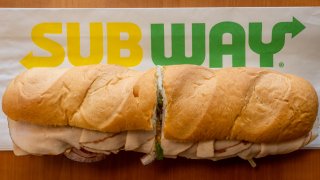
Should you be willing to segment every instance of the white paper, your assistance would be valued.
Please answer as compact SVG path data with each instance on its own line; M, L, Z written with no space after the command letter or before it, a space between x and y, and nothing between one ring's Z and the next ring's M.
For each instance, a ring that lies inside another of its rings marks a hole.
M191 8L147 9L0 9L0 99L10 80L26 69L19 61L32 51L34 56L51 56L46 50L40 48L33 42L31 36L32 30L37 24L46 23L61 23L62 27L62 33L58 34L48 34L45 36L62 45L66 53L67 51L67 29L66 24L74 22L80 23L81 55L86 56L90 54L90 38L89 24L95 22L102 23L103 33L103 59L100 63L105 64L109 63L109 59L107 59L107 27L109 23L134 23L141 31L142 36L139 45L142 49L143 55L142 61L132 69L143 70L155 66L151 54L151 24L164 24L165 44L165 56L170 57L172 53L171 46L171 24L176 23L180 23L185 25L185 46L187 56L192 56L192 23L204 23L205 27L205 58L202 65L208 67L210 59L209 35L212 27L222 22L232 22L236 23L242 27L245 33L245 42L246 66L259 67L259 55L250 49L249 42L249 24L255 22L262 22L262 27L263 41L267 43L271 41L272 29L278 22L292 22L294 17L306 27L292 39L290 33L286 33L284 46L278 53L274 54L274 69L282 72L294 74L302 77L310 81L314 86L318 94L320 94L320 50L319 46L320 40L320 8L316 7L264 8L253 7L255 8ZM8 131L6 117L2 111L0 111L0 150L11 150L12 146ZM223 67L230 67L232 57L226 54L223 58ZM228 44L232 43L232 37L227 34L223 36L223 43ZM307 147L311 148L320 148L320 138L319 138ZM67 56L59 67L71 67ZM122 49L121 56L127 56L131 54L126 49ZM120 39L124 40L128 38L127 34L123 33Z

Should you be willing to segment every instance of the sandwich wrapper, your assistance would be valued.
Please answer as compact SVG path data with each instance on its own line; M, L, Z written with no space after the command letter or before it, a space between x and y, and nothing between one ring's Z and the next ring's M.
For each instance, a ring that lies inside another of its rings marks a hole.
M3 94L9 82L17 75L31 67L40 66L45 66L51 56L49 45L45 43L39 46L41 37L33 35L34 29L38 24L58 24L56 33L49 33L44 25L43 29L45 36L63 47L64 53L64 60L54 67L70 67L74 65L68 44L68 29L71 23L78 23L80 30L80 44L81 56L86 57L90 56L90 35L89 24L94 23L100 23L102 28L103 50L101 61L94 63L109 64L124 64L136 70L145 70L158 64L163 65L169 61L159 61L155 55L157 50L151 48L155 45L151 40L157 35L153 29L158 25L164 25L164 50L165 57L176 56L172 41L178 39L172 37L171 26L175 24L183 24L185 32L185 55L188 57L192 56L192 28L193 24L202 24L206 27L204 32L205 44L205 54L202 66L216 68L236 66L238 64L232 62L232 55L223 55L223 61L222 65L214 63L212 44L214 38L211 32L218 23L230 22L243 29L245 44L244 49L236 48L233 52L245 54L245 67L259 67L264 63L260 61L260 56L250 43L250 25L257 23L262 23L262 40L266 43L271 42L276 33L275 25L280 23L285 27L282 34L275 40L279 43L284 35L284 44L281 50L273 55L273 63L267 67L281 72L294 74L304 78L311 82L315 88L319 97L320 91L320 53L319 49L320 35L320 8L314 7L304 7L262 8L256 7L254 8L202 8L136 9L0 9L0 21L2 25L0 29L0 94ZM106 133L95 133L85 130L75 129L68 138L80 138L76 141L63 144L65 139L57 143L61 148L56 150L53 154L64 148L71 145L75 147L81 146L98 152L115 153L123 146L128 150L133 150L141 152L148 152L153 145L152 133L147 135L136 132L125 132L114 135ZM174 145L175 148L170 149L171 142L167 142L166 154L170 157L182 156L192 158L216 157L216 159L240 152L245 156L259 152L256 156L264 156L264 146L253 145L248 149L247 145L239 142L207 141L194 144L190 143ZM139 35L129 32L130 27L140 32L140 39L138 45L141 49L142 55L138 55L125 48L119 51L121 57L130 57L126 60L114 60L110 54L113 42L108 40L111 36L106 29L115 24L120 28L120 40L128 40ZM13 145L9 134L7 117L1 110L0 115L0 150L13 150ZM300 146L311 138L311 133L305 137L292 143L296 147ZM233 44L232 35L226 33L221 40L226 44ZM320 148L320 137L304 148ZM190 60L182 62L177 58L172 58L170 64L189 63L196 63ZM32 130L26 128L19 132L27 134ZM318 125L314 125L314 134L319 133ZM211 145L215 143L214 152ZM134 60L135 64L127 63ZM106 143L115 141L118 143ZM21 148L20 154L24 153ZM57 137L62 136L56 133ZM268 54L272 52L264 51ZM44 149L46 144L42 144ZM274 151L269 149L269 153Z

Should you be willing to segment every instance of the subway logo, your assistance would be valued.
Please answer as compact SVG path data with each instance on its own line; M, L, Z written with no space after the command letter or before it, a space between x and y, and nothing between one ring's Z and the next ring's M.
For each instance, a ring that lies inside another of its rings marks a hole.
M200 65L203 64L206 56L206 40L209 45L208 49L209 67L214 68L223 67L223 55L232 55L232 67L241 67L246 66L246 44L248 43L250 50L259 55L260 67L274 67L274 61L273 56L283 48L286 40L285 35L288 34L293 38L306 28L300 21L294 17L289 22L278 22L272 28L271 42L263 42L262 22L249 22L247 32L238 22L227 21L216 23L211 27L208 36L205 29L208 28L205 23L193 23L191 26L192 52L192 56L186 56L185 43L186 36L185 31L185 24L181 23L177 23L171 24L171 49L172 53L170 57L165 56L165 35L164 24L158 23L150 24L150 49L151 59L155 65L190 64ZM50 53L50 56L36 56L31 50L27 55L21 59L20 63L26 68L41 67L55 67L60 65L67 59L72 65L77 66L93 64L99 64L106 57L107 63L130 67L136 66L141 63L145 49L139 44L143 36L140 28L137 24L130 22L107 22L109 23L95 22L89 23L90 33L90 54L85 57L80 54L80 42L81 38L80 31L80 23L76 22L63 23L59 22L44 22L33 26L31 33L31 38L34 44L40 48ZM65 49L62 45L46 36L47 34L57 35L62 34L64 29L66 32L66 45ZM227 44L223 42L223 36L228 33L232 38L232 42ZM121 50L126 50L130 52L127 56L121 56ZM128 34L126 39L120 37L122 33ZM104 48L104 41L108 45ZM107 27L104 33L103 26Z

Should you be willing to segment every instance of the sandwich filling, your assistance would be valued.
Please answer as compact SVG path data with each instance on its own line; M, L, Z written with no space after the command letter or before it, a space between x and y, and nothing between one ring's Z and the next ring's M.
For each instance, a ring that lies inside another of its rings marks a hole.
M29 123L15 121L10 119L8 119L10 133L14 146L13 145L15 155L25 155L29 154L36 155L56 155L65 153L66 155L71 154L77 154L68 156L66 157L77 157L73 160L84 162L88 162L88 158L94 161L93 155L95 156L108 155L112 153L117 153L121 150L129 151L133 151L145 153L149 153L153 152L155 132L153 131L130 131L118 133L104 133L96 131L72 127L64 127L42 126Z
M22 122L15 121L8 119L10 133L14 146L13 145L15 155L53 155L64 154L73 160L84 162L92 162L101 160L111 153L118 153L120 150L142 152L148 154L142 160L142 164L149 164L155 159L154 154L156 152L156 158L160 159L164 157L169 158L175 158L179 156L194 159L203 159L218 160L238 156L244 159L249 160L262 157L269 155L288 153L297 150L301 148L313 140L317 136L316 131L312 131L305 136L297 139L281 143L267 144L257 144L246 142L227 140L217 140L194 142L179 142L167 139L162 134L160 141L155 138L155 132L141 131L131 131L114 134L110 133L103 133L95 131L71 127L48 127ZM161 148L161 152L155 148Z

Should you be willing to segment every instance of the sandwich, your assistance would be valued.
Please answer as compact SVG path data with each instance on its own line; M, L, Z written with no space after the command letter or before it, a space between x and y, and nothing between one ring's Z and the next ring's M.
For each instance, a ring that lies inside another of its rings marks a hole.
M218 160L237 156L249 161L251 165L255 166L253 159L270 155L287 153L300 149L316 138L317 132L318 97L314 88L307 80L293 75L280 73L272 70L256 68L225 68L217 70L195 65L176 65L152 68L146 71L137 71L113 65L92 65L68 68L35 68L18 75L8 86L3 96L2 108L8 119L8 125L15 155L52 155L65 154L68 158L82 162L92 162L104 159L108 154L117 153L122 150L140 152L145 154L141 159L143 164L151 163L155 159L183 157L193 159L203 159Z

